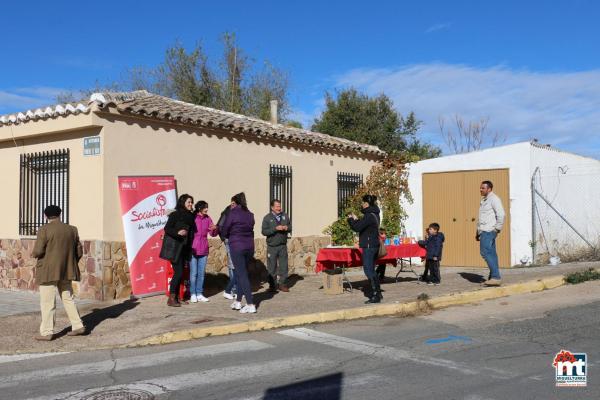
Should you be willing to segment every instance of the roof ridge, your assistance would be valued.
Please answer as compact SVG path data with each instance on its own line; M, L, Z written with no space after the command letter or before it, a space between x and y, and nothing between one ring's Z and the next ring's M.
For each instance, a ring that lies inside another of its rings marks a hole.
M383 157L386 153L376 146L362 143L343 138L332 136L327 134L265 121L258 118L182 101L157 94L144 90L126 92L110 91L93 93L87 102L83 100L72 104L59 104L42 109L30 110L5 116L0 116L0 126L7 124L17 124L31 120L36 120L89 112L98 111L112 105L120 112L130 113L158 119L175 120L185 124L198 124L243 132L260 136L271 136L280 140L289 140L311 146L340 149L360 153L367 153Z
M214 112L222 115L245 119L262 124L267 124L276 127L288 130L293 130L298 131L298 133L314 135L322 135L328 137L332 137L332 136L324 133L312 131L307 129L289 126L279 123L274 123L270 121L263 120L259 118L206 106L187 102L147 91L148 90L140 90L132 92L110 92L94 93L90 99L91 100L97 100L101 96L112 100L117 99L123 101L127 101L147 97L159 97L168 101L178 103L186 106L190 106L210 112ZM336 137L336 139L350 143L355 143L359 145L377 147L375 146L361 143L344 138ZM98 95L97 98L93 96Z

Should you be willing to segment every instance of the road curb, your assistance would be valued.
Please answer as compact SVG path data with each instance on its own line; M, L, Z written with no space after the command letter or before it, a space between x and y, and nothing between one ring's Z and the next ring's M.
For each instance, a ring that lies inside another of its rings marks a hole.
M441 296L422 301L418 301L372 305L348 309L264 319L239 323L175 331L156 335L125 345L120 347L133 347L166 344L208 337L268 330L272 329L318 323L332 322L350 320L372 317L398 315L413 315L425 308L439 309L451 306L476 303L487 300L519 294L530 293L556 288L565 285L564 275L558 275L545 278L499 287L488 288L465 292L460 292Z

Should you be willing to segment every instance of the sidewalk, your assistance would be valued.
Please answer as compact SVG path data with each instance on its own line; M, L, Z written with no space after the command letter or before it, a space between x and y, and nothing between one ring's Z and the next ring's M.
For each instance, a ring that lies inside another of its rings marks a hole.
M63 336L51 342L36 342L33 337L38 333L39 319L36 294L0 291L0 309L4 314L0 314L0 354L10 354L18 352L73 351L124 345L135 342L151 336L173 331L238 323L255 320L362 307L366 297L359 288L368 285L361 270L355 269L349 275L355 289L352 293L347 292L342 295L324 295L322 288L322 275L299 277L292 280L290 293L269 294L266 290L267 284L254 288L255 302L259 307L258 313L250 315L232 311L229 306L232 302L223 298L221 293L208 292L211 302L191 304L178 308L166 307L166 296L161 296L108 303L78 303L85 324L92 334L82 337L65 337L69 323L62 309L57 312L57 329L63 329ZM385 304L413 301L423 292L431 298L450 294L484 289L479 283L487 276L487 269L459 268L442 268L442 286L431 286L417 283L415 275L409 272L403 272L398 283L394 283L396 268L388 268L386 281L382 286ZM592 267L600 268L600 263L574 263L555 266L502 270L504 286L582 270ZM11 307L27 314L7 315ZM423 267L416 267L419 274Z

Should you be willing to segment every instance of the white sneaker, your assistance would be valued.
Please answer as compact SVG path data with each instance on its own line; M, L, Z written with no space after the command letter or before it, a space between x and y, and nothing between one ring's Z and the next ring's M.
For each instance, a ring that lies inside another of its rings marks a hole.
M231 309L236 310L241 310L242 306L241 307L241 302L235 301L231 304Z
M198 301L198 299L196 295L194 294L192 294L190 298L190 302L193 303L197 303Z
M197 300L200 302L209 302L210 300L204 296L202 295L197 295Z
M241 307L240 313L244 314L247 313L257 313L255 305L247 305L242 308Z
M223 292L223 297L230 300L233 300L234 298L233 294L227 293L228 292Z

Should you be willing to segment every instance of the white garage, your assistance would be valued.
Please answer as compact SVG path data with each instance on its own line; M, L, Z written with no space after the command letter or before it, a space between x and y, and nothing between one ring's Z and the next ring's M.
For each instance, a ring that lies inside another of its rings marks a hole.
M474 240L477 215L480 198L479 185L482 180L491 180L494 184L494 190L501 198L507 214L507 221L497 243L500 266L504 268L524 263L545 263L550 256L559 256L565 261L587 256L600 245L600 160L566 152L535 142L523 142L462 154L421 161L410 165L408 182L414 200L412 204L405 204L408 216L404 225L406 233L412 236L422 236L425 227L432 222L438 222L446 236L443 266L485 266L479 254L478 243Z

